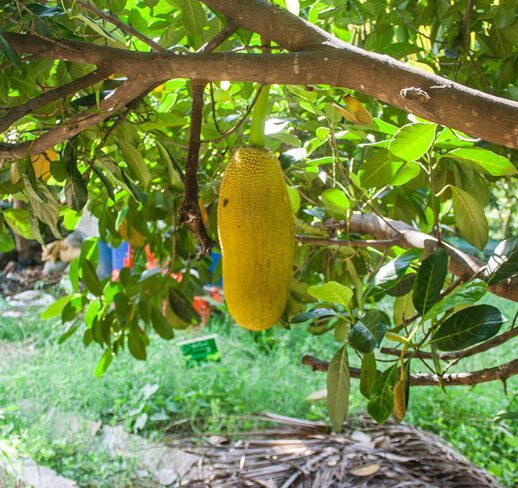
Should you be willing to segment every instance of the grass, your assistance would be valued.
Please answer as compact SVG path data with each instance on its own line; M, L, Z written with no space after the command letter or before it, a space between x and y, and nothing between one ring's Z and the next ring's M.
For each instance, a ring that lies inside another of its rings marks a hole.
M215 314L208 327L201 329L198 334L217 333L222 357L220 362L195 365L187 364L176 346L175 340L192 336L192 332L179 333L177 339L167 342L153 337L146 362L136 361L126 353L115 359L105 375L98 380L93 373L102 351L94 344L85 350L79 333L60 346L56 343L62 329L61 325L51 321L43 322L35 315L28 314L21 322L16 319L0 319L0 438L8 438L38 461L77 481L83 487L109 487L138 486L132 476L136 469L131 460L109 459L99 446L85 450L82 438L55 437L55 422L47 413L64 411L112 425L124 422L127 429L151 437L160 437L165 428L170 431L218 432L257 427L249 414L258 411L268 411L316 420L327 420L325 403L308 403L305 398L313 391L325 388L325 375L301 366L300 359L305 353L328 359L339 346L332 335L312 336L303 325L289 331L278 328L255 334L235 326L226 318ZM509 485L516 481L516 459L518 455L518 426L510 421L497 423L493 420L500 410L518 411L518 381L516 376L508 381L508 396L504 395L501 383L483 384L473 388L461 387L449 388L446 393L438 388L418 387L412 389L407 421L437 433L451 442L468 457L503 479ZM512 344L505 344L497 351L489 351L458 366L477 369L502 363L514 357ZM356 413L365 411L366 401L358 392L358 383L353 380L351 391L351 412ZM492 297L491 301L504 309L504 314L511 319L516 311L516 304Z

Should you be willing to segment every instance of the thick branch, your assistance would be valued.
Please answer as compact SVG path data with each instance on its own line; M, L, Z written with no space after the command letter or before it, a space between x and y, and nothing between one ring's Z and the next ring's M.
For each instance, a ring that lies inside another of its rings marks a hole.
M107 70L103 69L98 69L86 75L71 82L41 94L23 104L12 109L5 115L0 118L0 133L3 132L13 124L17 120L33 112L39 108L45 105L61 99L65 97L100 81L107 77L111 73Z
M326 224L326 229L347 229L352 233L371 235L376 239L394 239L394 244L406 249L419 248L432 252L437 247L437 239L411 227L406 223L386 218L382 218L374 214L354 212L349 221L343 221ZM486 265L484 261L469 255L444 242L441 244L450 256L449 272L459 277L471 277L479 273L482 267ZM508 299L518 302L518 279L514 278L489 287L488 291Z
M518 148L518 103L481 92L420 70L383 55L370 52L342 43L339 48L328 48L289 54L195 53L177 53L165 54L136 52L71 41L47 42L34 36L6 32L2 33L14 49L21 53L32 53L52 59L62 59L95 64L109 63L113 70L128 75L148 77L154 80L165 80L173 78L183 78L213 80L251 81L266 84L328 84L350 88L374 97L431 121L459 130L476 137L511 148ZM426 92L430 98L402 97L402 89L416 87ZM276 30L285 36L284 13L275 16ZM271 8L276 11L285 12L278 7Z
M401 108L406 111L448 127L456 128L471 135L512 148L518 148L518 122L513 124L512 133L498 139L506 142L496 142L489 127L475 134L484 117L495 116L494 112L488 111L477 103L470 103L466 97L469 93L454 93L454 88L462 86L437 76L410 76L407 80L403 72L408 66L389 57L369 52L343 42L325 31L284 9L265 0L201 0L206 4L229 18L237 20L242 27L258 33L274 41L292 51L297 51L320 48L342 51L349 60L343 67L344 71L348 69L348 84L343 85ZM430 100L406 98L402 95L404 88L420 88L431 96ZM463 31L469 28L469 18L474 2L470 0L463 26ZM402 72L389 74L391 66ZM446 98L455 105L448 107ZM357 78L358 83L353 83L352 78ZM419 70L415 71L421 75L426 74ZM466 113L462 109L466 103ZM512 116L506 122L511 122ZM373 63L371 67L365 65ZM460 109L462 113L455 113Z
M296 235L295 240L301 243L306 244L328 246L353 247L390 247L397 244L396 239L380 240L348 240L327 238L319 238Z
M214 243L208 234L202 218L198 198L198 174L199 154L201 142L201 134L203 110L203 94L207 82L203 80L191 81L192 95L191 126L190 125L188 152L186 161L185 178L185 190L184 197L179 212L179 221L187 224L192 233L197 237L202 246L199 256L200 258L210 253ZM215 49L236 31L237 25L231 22L224 27L221 31L208 42L201 47L198 52L207 52Z
M445 375L441 378L436 375L432 375L419 373L410 375L410 386L459 386L468 385L472 386L481 383L493 381L497 380L504 381L518 373L518 359L499 366L467 373L460 373ZM301 360L301 364L309 366L314 370L327 372L329 366L329 362L306 355ZM354 378L360 378L360 369L356 368L350 368L350 375Z
M150 82L145 80L142 81L128 80L120 86L109 96L105 98L99 103L99 107L93 112L87 110L49 131L35 140L17 144L10 144L0 143L0 166L8 159L16 159L31 155L38 154L62 141L67 140L85 129L98 123L113 115L139 95L149 86Z

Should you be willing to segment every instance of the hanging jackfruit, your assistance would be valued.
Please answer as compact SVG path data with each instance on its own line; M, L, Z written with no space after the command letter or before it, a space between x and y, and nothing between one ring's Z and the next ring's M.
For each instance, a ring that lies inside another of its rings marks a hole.
M223 288L229 312L239 325L249 330L258 331L268 329L280 319L288 299L294 252L294 219L279 161L269 150L257 147L242 147L237 150L226 167L222 181L218 204L218 231L222 255Z

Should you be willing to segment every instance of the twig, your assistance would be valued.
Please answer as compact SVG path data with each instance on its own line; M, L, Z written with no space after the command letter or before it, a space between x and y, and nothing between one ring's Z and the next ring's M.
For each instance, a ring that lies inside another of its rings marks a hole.
M344 247L384 247L382 248L390 247L396 244L397 239L381 240L345 240L328 238L330 239L296 235L295 240L302 243L307 244L329 246L334 245Z
M223 132L219 126L216 115L214 91L213 83L211 82L209 85L211 101L211 111L214 124L216 129L218 133L223 134Z
M123 31L137 38L149 46L155 51L163 53L167 53L167 50L146 36L130 25L125 23L115 16L102 11L82 0L66 0L66 1L80 5L84 9L107 21L116 26Z
M486 351L502 344L517 336L518 336L518 328L513 328L486 341L464 350L447 353L439 353L438 355L439 359L446 361L447 360L460 359L478 354L479 353ZM412 356L427 359L433 359L432 353L423 351L407 351L405 357ZM401 356L401 350L396 348L388 348L384 347L380 349L382 353L397 356Z
M68 95L76 92L100 81L107 77L110 71L104 68L100 68L92 72L71 82L41 94L23 104L11 109L7 114L0 118L0 134L8 128L17 120L31 113L41 107L47 104L63 98Z
M461 373L446 375L440 378L436 375L432 375L420 373L410 375L410 386L437 386L441 385L448 386L474 385L497 380L504 381L518 373L518 358L512 361L496 367L465 373ZM305 354L301 361L302 364L309 366L314 370L327 372L329 366L329 362ZM351 367L350 372L351 377L356 378L360 378L360 369ZM377 375L382 374L378 370Z
M226 132L220 136L214 139L208 140L202 140L201 143L204 144L213 143L217 143L234 133L235 133L249 116L260 94L262 89L262 84L258 89L254 98L252 102L241 119L230 129Z
M231 20L230 20L225 27L212 38L196 51L199 53L205 53L213 51L233 34L239 27L237 23Z

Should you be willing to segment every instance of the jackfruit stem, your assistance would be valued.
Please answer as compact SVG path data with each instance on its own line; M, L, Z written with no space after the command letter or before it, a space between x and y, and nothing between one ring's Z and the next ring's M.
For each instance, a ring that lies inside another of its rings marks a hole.
M250 133L249 140L250 144L261 147L264 147L265 143L264 135L265 123L268 112L268 100L270 88L271 85L263 85L254 107L252 114Z

